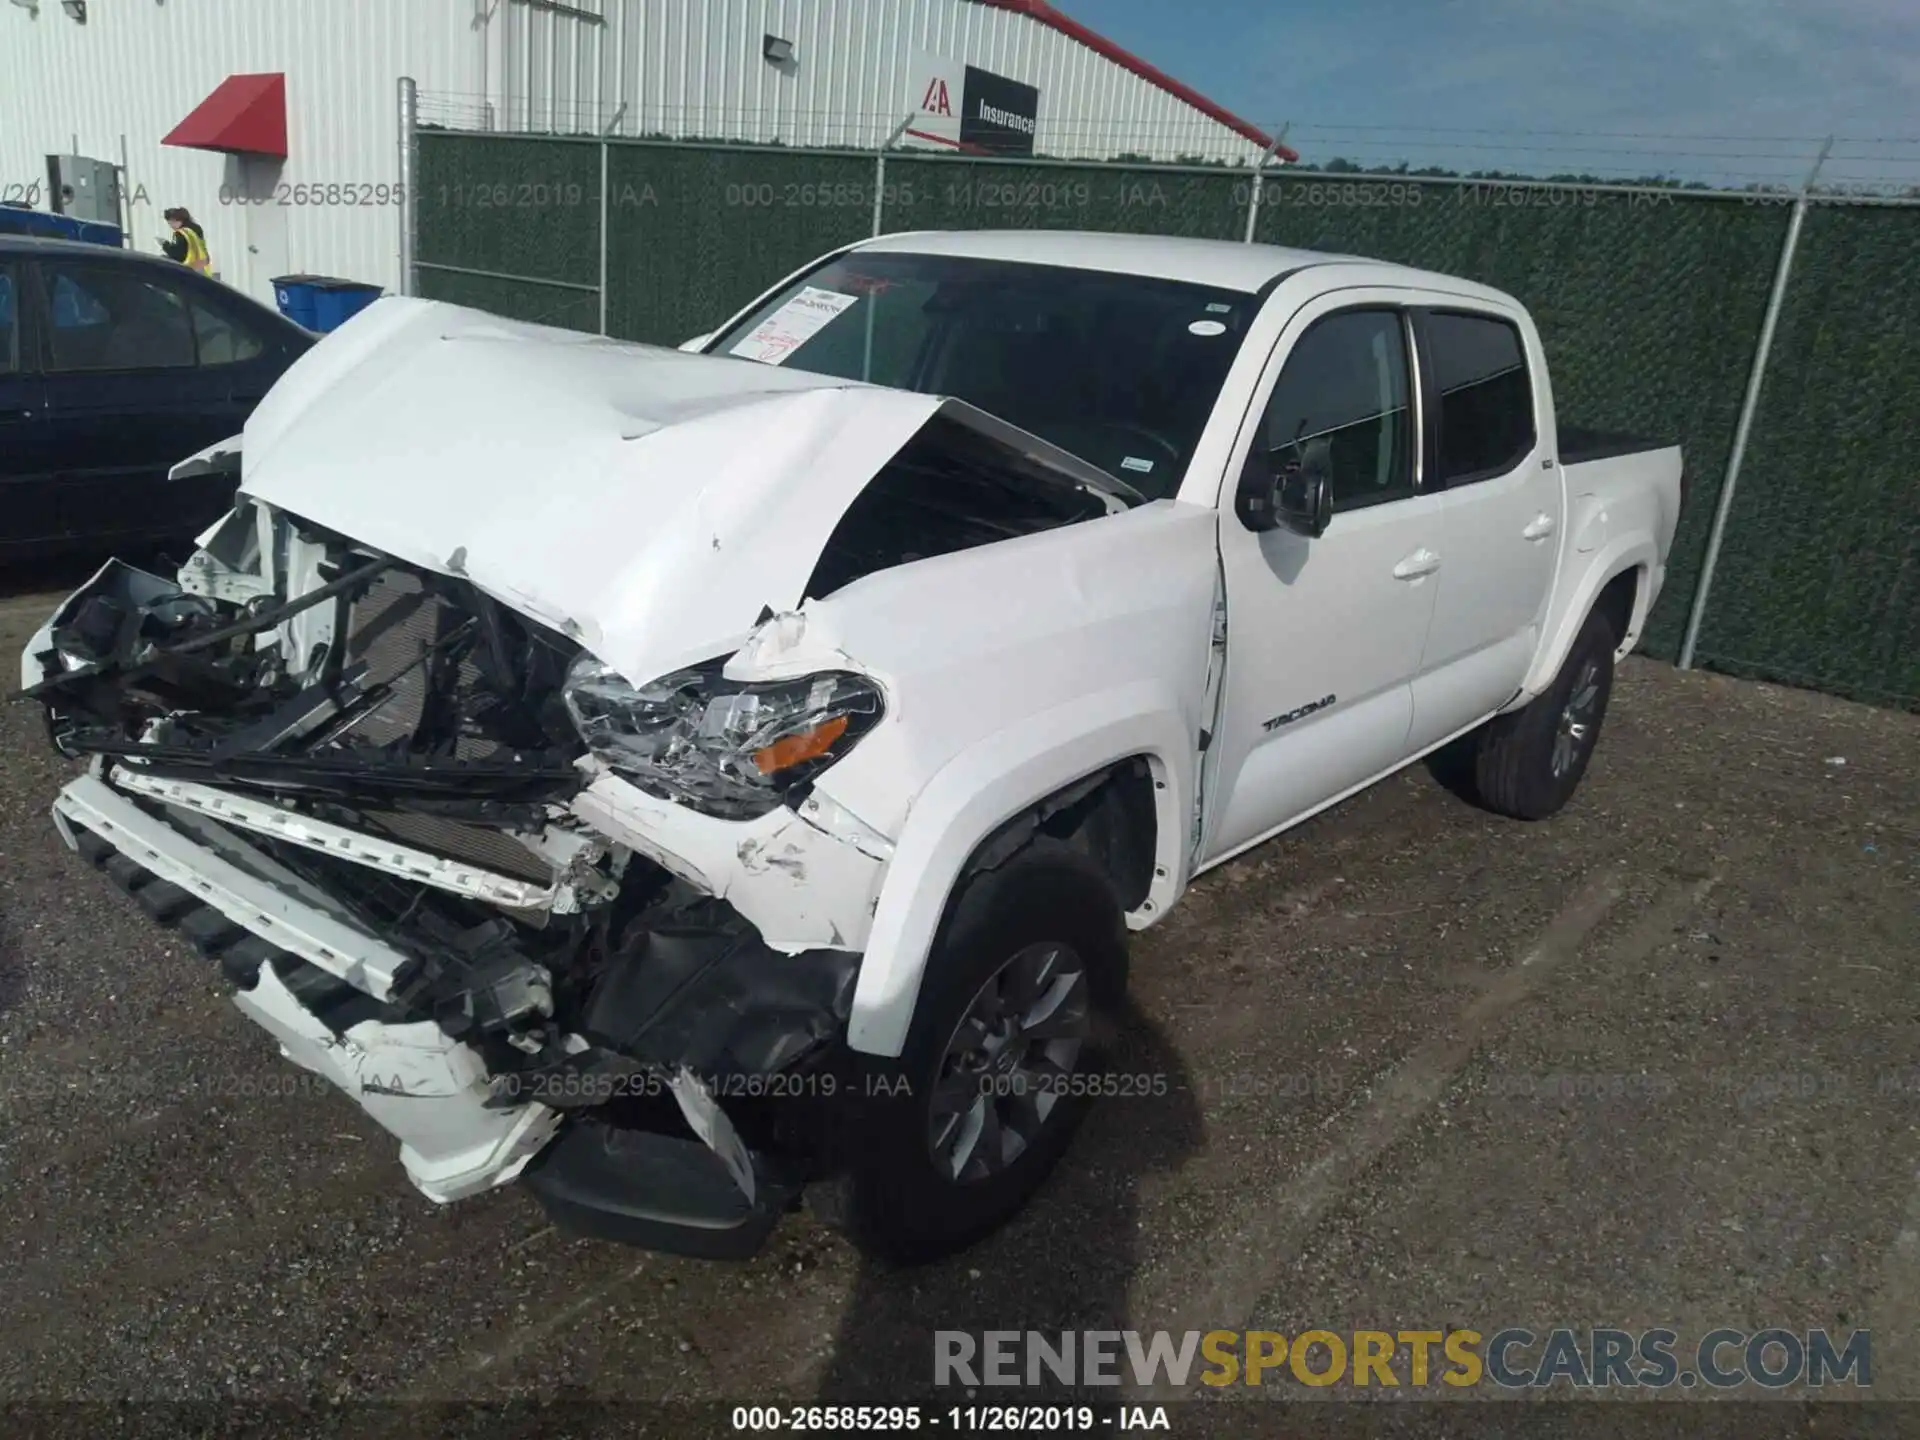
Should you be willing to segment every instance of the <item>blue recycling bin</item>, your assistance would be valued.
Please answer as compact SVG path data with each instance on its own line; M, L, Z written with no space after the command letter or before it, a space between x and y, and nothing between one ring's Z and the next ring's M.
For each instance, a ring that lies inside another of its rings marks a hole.
M362 282L335 279L324 281L315 288L315 304L316 328L324 332L336 329L383 294L382 287Z
M311 275L293 275L273 278L276 303L282 314L308 330L323 333L336 329L354 314L380 297L383 292L380 286L334 277Z
M0 233L20 234L93 243L116 248L124 248L124 236L120 227L114 224L81 220L75 217L37 210L18 203L0 203Z
M76 238L83 242L124 249L124 234L120 226L106 222L86 221L76 221Z
M272 278L276 304L282 314L307 330L318 330L315 313L316 284L325 277L306 275L290 275Z
M69 240L81 239L81 222L75 218L15 205L0 206L0 232Z

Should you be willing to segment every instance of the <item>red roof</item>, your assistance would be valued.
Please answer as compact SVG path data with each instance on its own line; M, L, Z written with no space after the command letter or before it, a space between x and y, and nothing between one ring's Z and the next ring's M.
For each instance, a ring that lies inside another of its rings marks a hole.
M1275 157L1290 164L1299 160L1299 154L1256 127L1220 106L1111 41L1075 21L1044 0L978 0L982 4L1026 16L1074 40L1171 95L1265 149L1272 146Z
M162 144L223 152L273 156L283 159L288 155L284 73L230 75L162 140Z

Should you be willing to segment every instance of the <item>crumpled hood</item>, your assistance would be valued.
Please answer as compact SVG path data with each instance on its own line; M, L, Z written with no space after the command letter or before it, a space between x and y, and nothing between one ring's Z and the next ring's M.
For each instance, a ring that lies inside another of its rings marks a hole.
M730 648L765 614L796 606L827 537L866 482L947 401L748 362L615 341L511 321L442 303L393 296L377 302L300 358L253 413L244 432L244 493L426 569L464 575L498 599L572 636L635 682Z

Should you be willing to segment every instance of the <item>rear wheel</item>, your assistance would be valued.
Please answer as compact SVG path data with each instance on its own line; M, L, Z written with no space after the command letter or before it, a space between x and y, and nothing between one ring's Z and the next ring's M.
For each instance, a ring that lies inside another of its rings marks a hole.
M1124 919L1106 877L1081 854L1053 841L1040 841L998 867L973 878L954 904L932 954L906 1046L898 1060L864 1060L861 1124L846 1173L812 1193L809 1202L871 1254L902 1264L931 1260L968 1246L1011 1216L1039 1189L1067 1147L1088 1105L1089 1078L1099 1065L1099 1016L1118 1002L1126 964Z
M1475 786L1482 802L1497 812L1522 819L1544 819L1562 808L1578 787L1592 755L1610 698L1617 638L1609 617L1598 610L1589 615L1553 683L1524 708L1495 718L1479 733L1475 757Z

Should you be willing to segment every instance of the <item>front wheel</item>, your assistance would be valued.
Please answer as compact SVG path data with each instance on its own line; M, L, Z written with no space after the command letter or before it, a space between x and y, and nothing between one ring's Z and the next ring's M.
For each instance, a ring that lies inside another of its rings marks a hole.
M897 1263L922 1263L963 1249L1012 1216L1039 1189L1066 1149L1085 1112L1098 1063L1100 1016L1114 1007L1125 982L1125 919L1104 875L1077 850L1042 840L1000 866L971 879L953 906L932 953L906 1045L898 1060L866 1060L860 1133L847 1172L814 1192L810 1202L870 1254Z
M1553 682L1539 696L1519 710L1494 718L1478 736L1475 760L1475 784L1481 801L1498 813L1529 820L1546 818L1563 807L1578 787L1593 753L1609 701L1618 641L1609 618L1597 610L1589 615Z

